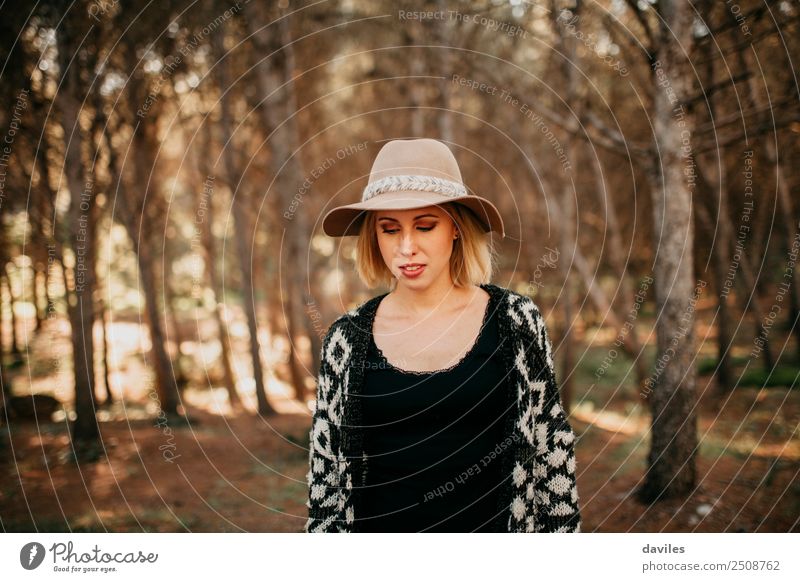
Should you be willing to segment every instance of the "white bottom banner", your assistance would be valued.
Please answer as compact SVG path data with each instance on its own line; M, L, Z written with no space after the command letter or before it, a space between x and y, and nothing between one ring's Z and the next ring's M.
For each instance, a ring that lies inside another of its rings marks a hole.
M4 534L0 539L0 564L4 580L163 580L185 575L213 579L257 578L268 580L378 580L429 581L439 576L443 580L534 580L608 577L616 581L637 580L696 580L753 581L800 580L798 565L798 537L793 534L557 534L534 535L468 534L354 534L346 535L272 534L92 534Z

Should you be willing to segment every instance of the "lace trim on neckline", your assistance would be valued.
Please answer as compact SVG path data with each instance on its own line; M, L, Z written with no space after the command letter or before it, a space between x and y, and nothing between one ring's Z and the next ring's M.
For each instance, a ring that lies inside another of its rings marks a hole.
M453 370L465 362L476 351L488 324L493 305L493 298L490 292L480 329L472 345L462 357L452 365L442 369L418 371L416 370L405 370L391 363L386 357L381 349L374 340L374 334L370 331L370 340L381 361L386 364L388 368L400 373L409 375L424 376L432 375L449 372Z

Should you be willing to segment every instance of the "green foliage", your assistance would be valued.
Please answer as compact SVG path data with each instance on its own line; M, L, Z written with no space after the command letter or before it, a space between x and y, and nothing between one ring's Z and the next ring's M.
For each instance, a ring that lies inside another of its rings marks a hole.
M702 376L712 374L715 372L718 366L718 358L714 357L706 357L708 358L703 358L698 361L697 370L698 374ZM742 366L747 363L748 359L747 357L737 356L730 356L729 361L731 366Z
M763 368L751 368L744 372L738 382L738 387L788 387L794 389L800 387L800 370L797 366L783 365L777 365L771 371Z

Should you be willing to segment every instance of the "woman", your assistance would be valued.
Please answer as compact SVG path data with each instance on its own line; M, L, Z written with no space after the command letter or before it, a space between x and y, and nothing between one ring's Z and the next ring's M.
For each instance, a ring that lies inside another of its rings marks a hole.
M566 418L556 386L550 343L542 316L532 299L489 283L493 257L488 231L504 236L502 218L490 201L466 192L455 157L443 143L429 139L389 141L377 155L361 203L334 208L323 218L323 229L329 236L357 236L358 275L370 287L387 282L391 289L344 314L332 324L323 342L316 405L310 437L308 518L306 532L449 531L579 532L580 518L575 477L574 434Z

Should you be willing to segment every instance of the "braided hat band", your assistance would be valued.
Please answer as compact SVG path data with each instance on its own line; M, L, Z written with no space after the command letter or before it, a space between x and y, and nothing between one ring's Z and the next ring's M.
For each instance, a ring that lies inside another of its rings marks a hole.
M389 192L415 191L426 192L431 192L451 197L460 197L468 195L466 187L460 183L432 176L420 175L398 175L386 177L371 183L364 190L361 202L365 202L378 194Z
M374 160L367 185L362 192L361 202L332 208L322 219L323 231L330 236L358 236L366 213L371 211L412 209L454 203L467 207L479 221L484 232L495 232L502 238L504 234L503 221L497 208L485 198L469 193L463 182L457 160L446 144L434 139L423 138L419 139L392 140L385 143Z

